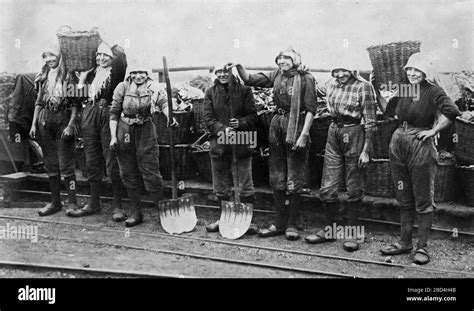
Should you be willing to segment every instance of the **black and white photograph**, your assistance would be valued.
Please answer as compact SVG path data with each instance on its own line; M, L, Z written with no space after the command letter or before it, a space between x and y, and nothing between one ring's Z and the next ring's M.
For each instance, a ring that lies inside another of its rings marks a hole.
M24 306L119 302L128 304L172 301L169 295L188 292L173 303L228 302L243 303L252 298L268 303L381 304L427 307L435 304L454 311L461 304L473 309L474 251L474 2L470 0L312 0L0 0L0 311L10 310L7 305ZM228 298L229 292L244 292L242 300Z

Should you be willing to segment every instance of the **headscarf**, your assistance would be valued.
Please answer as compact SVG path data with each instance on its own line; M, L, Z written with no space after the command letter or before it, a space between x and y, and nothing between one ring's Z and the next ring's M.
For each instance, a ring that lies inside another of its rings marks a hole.
M283 56L290 57L292 60L294 68L297 68L301 63L301 54L294 50L294 48L290 46L288 46L288 47L279 52L275 59L275 63L277 63L278 57Z
M420 52L411 55L407 63L403 68L405 70L410 67L419 70L425 74L425 80L428 82L444 89L440 79L437 73L434 68L432 63L431 58L428 54Z
M114 58L114 55L112 51L110 46L107 43L103 42L99 45L99 46L97 50L96 54L103 53L101 54L105 54L111 57L112 58Z

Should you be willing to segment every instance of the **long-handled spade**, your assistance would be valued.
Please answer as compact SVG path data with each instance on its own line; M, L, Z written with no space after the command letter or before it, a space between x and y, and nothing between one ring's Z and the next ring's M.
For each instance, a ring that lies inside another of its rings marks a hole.
M178 233L189 232L193 230L197 223L197 219L194 207L194 201L192 196L187 196L179 198L177 196L177 183L176 178L175 155L173 128L170 129L170 153L172 188L172 199L160 201L159 206L160 221L162 226L165 231L171 234ZM170 81L166 58L163 55L164 76L165 76L168 101L169 120L172 122L174 116Z
M227 201L222 201L221 206L221 216L219 222L219 231L222 236L228 239L237 239L245 234L249 228L251 223L253 212L253 205L250 203L241 203L240 196L241 188L239 182L239 176L237 167L236 140L231 144L232 154L232 167L234 200L233 202ZM234 117L232 102L230 102L231 117Z

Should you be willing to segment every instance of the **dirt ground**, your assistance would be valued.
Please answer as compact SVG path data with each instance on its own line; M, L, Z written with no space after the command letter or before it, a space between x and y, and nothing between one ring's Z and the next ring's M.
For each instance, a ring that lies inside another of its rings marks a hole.
M474 242L471 238L461 237L451 240L447 234L433 234L429 249L432 261L424 267L459 271L459 274L439 273L343 261L285 252L280 252L201 241L181 239L177 237L143 235L134 232L164 233L159 224L157 211L152 208L145 208L145 223L132 229L126 234L124 223L118 224L110 220L111 210L109 204L104 204L100 214L78 219L67 217L64 211L40 220L67 222L78 224L88 224L116 230L112 232L77 226L70 226L38 222L38 243L32 243L26 240L0 240L1 249L0 260L6 260L86 267L137 271L147 273L187 277L234 278L253 277L257 278L324 277L307 271L314 270L373 278L445 278L472 277L474 270ZM263 239L256 236L245 236L233 242L270 247L371 260L379 262L390 261L395 264L401 264L416 267L411 261L411 255L402 255L389 258L380 255L379 248L397 240L398 234L396 227L367 225L365 230L366 241L358 252L349 253L343 250L341 241L319 245L308 245L301 240L292 242L286 240L284 236ZM219 209L195 208L199 221L193 232L182 235L225 241L218 233L207 233L204 225L219 218ZM1 268L0 277L44 277L71 278L81 275L77 273L35 271ZM7 215L19 217L38 218L35 206L42 206L42 202L30 203L21 208L0 209L0 215ZM273 269L223 262L225 258L299 268L299 272ZM305 231L301 233L303 237L316 232L315 224L321 224L318 216L304 218ZM254 221L261 226L268 224L274 215L266 213L254 213ZM0 226L26 224L32 225L32 222L0 218ZM166 253L171 250L196 256L177 255ZM198 255L212 256L218 260L201 259Z

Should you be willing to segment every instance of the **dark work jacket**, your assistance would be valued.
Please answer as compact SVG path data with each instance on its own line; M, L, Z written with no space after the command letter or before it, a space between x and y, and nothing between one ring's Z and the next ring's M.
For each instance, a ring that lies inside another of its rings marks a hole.
M217 140L219 133L225 133L225 129L228 125L231 118L235 118L239 120L239 127L236 131L256 131L257 123L258 119L253 94L249 87L239 84L232 75L231 80L227 86L223 85L216 79L213 86L208 89L205 94L203 115L204 120L210 132L209 139L211 147L210 154L212 158L218 158L222 156L232 156L232 150L231 145L225 144L219 144ZM248 144L236 144L236 150L237 158L241 159L252 155L253 151ZM232 117L230 106L232 104L234 114Z
M119 45L114 45L111 49L114 55L111 67L112 67L110 79L106 85L101 91L97 99L95 100L105 99L109 105L111 105L114 91L118 84L124 80L126 72L127 63L126 56L123 49ZM96 71L94 70L87 74L86 78L85 83L90 85L93 81L95 77Z

